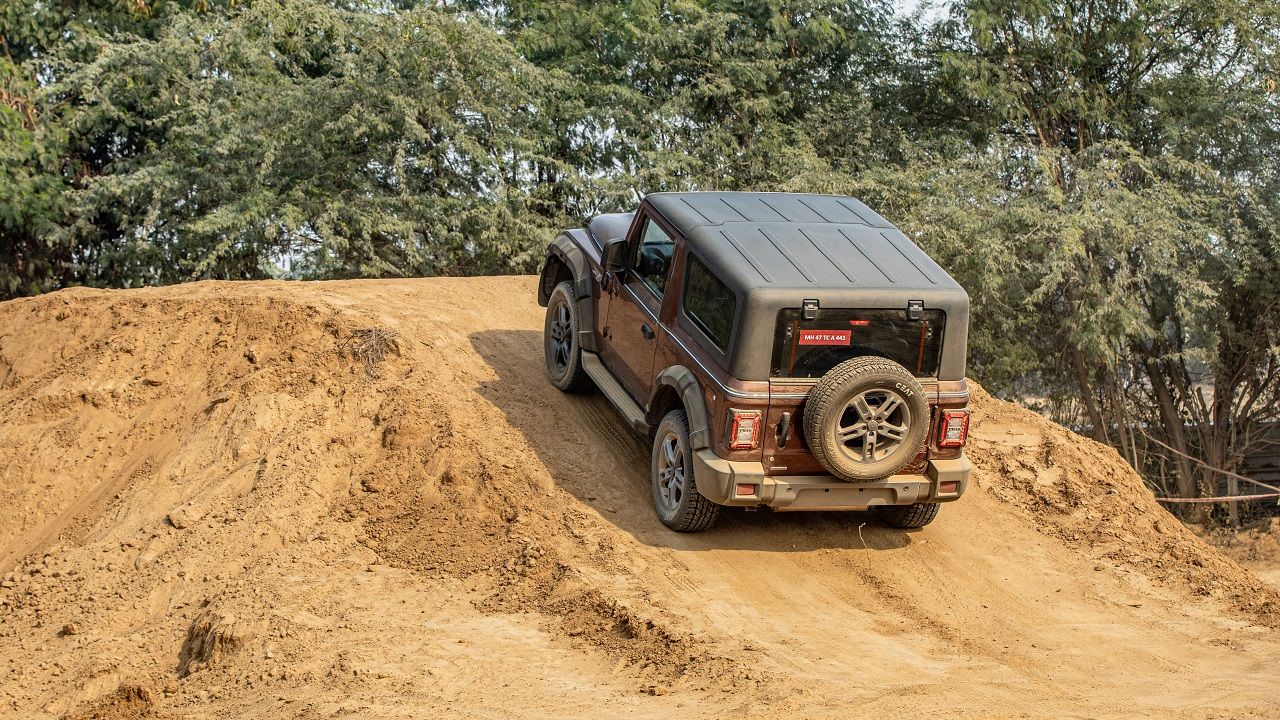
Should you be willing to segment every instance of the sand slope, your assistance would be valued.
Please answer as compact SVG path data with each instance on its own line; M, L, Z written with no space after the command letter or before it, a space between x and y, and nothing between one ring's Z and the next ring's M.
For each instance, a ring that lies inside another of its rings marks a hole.
M920 533L891 531L864 514L727 513L714 531L690 537L665 531L649 510L645 442L629 433L600 396L561 396L541 375L541 320L532 277L315 283L208 283L124 292L74 290L0 305L0 702L0 715L23 717L851 717L1280 717L1273 672L1280 666L1280 598L1253 574L1219 554L1162 511L1115 453L977 391L971 455L977 465L973 491ZM371 376L351 351L360 330L398 332L398 343Z

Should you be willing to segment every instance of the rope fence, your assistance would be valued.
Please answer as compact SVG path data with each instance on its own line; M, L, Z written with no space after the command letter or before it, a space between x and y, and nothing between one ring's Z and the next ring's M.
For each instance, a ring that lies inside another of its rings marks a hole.
M1184 504L1197 503L1210 503L1247 500L1278 499L1277 504L1280 504L1280 492L1272 493L1243 495L1223 496L1204 498L1186 498L1156 497L1157 502Z

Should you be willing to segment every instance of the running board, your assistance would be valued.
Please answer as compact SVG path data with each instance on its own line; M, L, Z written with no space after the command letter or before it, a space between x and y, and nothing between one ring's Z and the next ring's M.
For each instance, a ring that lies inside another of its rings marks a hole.
M597 354L583 350L581 354L581 363L584 370L604 395L637 433L647 434L651 428L646 419L644 410L636 403L602 363Z

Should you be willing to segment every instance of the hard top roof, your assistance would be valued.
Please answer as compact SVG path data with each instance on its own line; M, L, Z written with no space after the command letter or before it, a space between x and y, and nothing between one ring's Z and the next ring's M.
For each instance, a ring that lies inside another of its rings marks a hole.
M829 287L898 290L913 288L957 292L968 301L959 285L933 260L887 220L854 197L791 193L731 192L674 192L649 194L644 199L687 238L692 248L737 288L820 288Z

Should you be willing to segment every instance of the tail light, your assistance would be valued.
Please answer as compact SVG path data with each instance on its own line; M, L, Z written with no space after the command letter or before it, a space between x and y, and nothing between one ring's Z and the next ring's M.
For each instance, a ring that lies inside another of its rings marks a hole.
M730 450L746 450L758 447L761 422L761 412L752 410L742 410L730 409L729 413L728 434L728 442Z
M964 446L967 440L970 412L966 410L947 410L942 413L937 440L938 448L958 448Z

